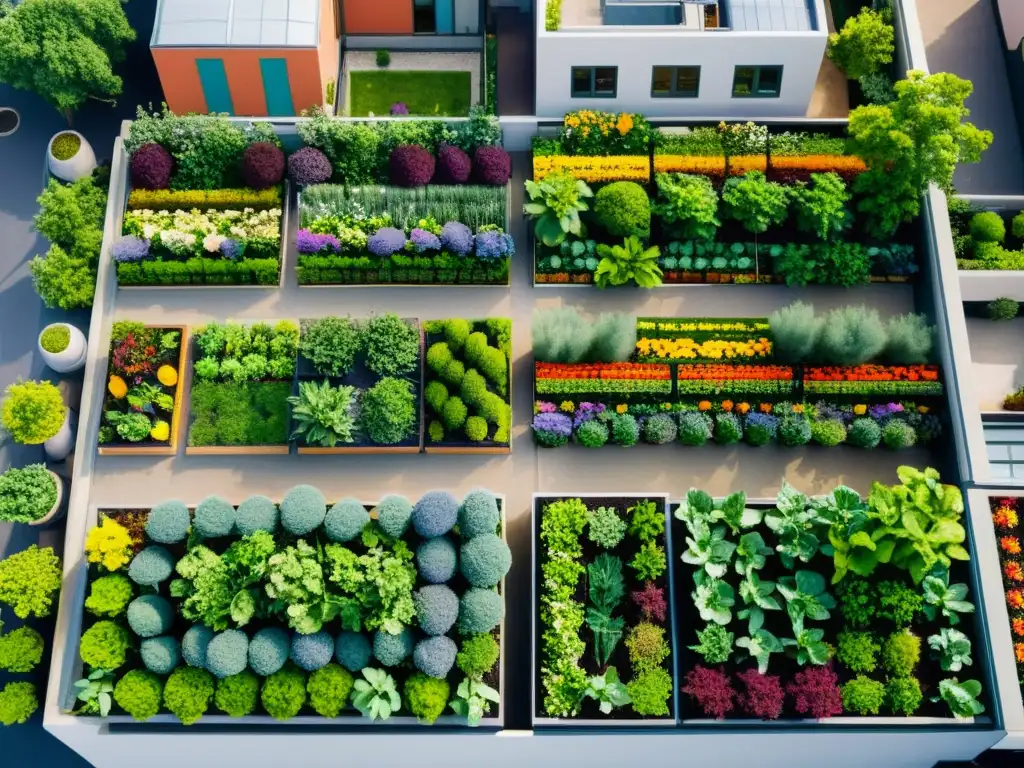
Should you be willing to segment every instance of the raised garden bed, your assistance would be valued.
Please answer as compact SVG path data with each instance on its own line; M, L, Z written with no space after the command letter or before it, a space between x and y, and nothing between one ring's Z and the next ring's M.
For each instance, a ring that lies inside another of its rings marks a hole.
M985 637L969 597L976 588L959 489L939 484L936 471L899 468L900 484L891 488L877 483L866 500L844 486L823 497L807 498L785 483L776 502L749 503L742 492L718 501L695 489L672 507L676 623L682 693L680 723L699 726L781 720L828 726L912 727L917 726L969 727L984 711L991 692L980 691Z
M1014 655L1017 666L1018 676L1024 694L1024 562L1021 539L1024 529L1021 525L1020 514L1021 503L1019 497L992 497L990 501L992 518L998 542L1000 564L1003 577L1003 583L1010 621L1010 631L1014 646Z
M418 453L422 450L423 337L418 320L387 315L364 321L333 317L302 321L291 433L296 438L299 454ZM307 417L297 421L295 407L303 407ZM344 412L343 418L337 419L339 410Z
M188 344L188 330L186 326L153 326L120 320L112 327L106 388L100 424L98 453L102 455L173 455L177 452L181 428L181 416Z
M534 494L532 513L533 547L533 696L531 714L534 727L625 727L674 725L676 716L676 650L670 607L673 603L671 565L665 554L672 551L671 534L666 524L668 511L666 495Z
M426 322L426 365L424 369L424 399L428 422L425 449L426 453L485 453L506 454L510 452L511 410L511 321L507 319L467 320L453 319Z
M98 530L87 538L86 551L90 563L79 647L84 676L96 672L115 686L107 722L194 723L239 727L272 725L411 726L418 722L449 726L502 726L504 578L512 562L504 537L504 498L474 490L461 502L446 492L430 491L415 504L395 495L370 505L347 497L332 505L311 486L296 486L278 503L255 496L236 506L212 496L192 508L173 500L149 509L100 509ZM96 701L75 703L74 712L85 717L101 714ZM369 681L381 685L379 695L361 690Z
M299 334L298 325L290 321L281 321L275 325L259 324L248 326L233 323L208 325L197 330L194 336L192 354L194 374L191 389L190 425L186 454L289 454L288 399L292 391Z

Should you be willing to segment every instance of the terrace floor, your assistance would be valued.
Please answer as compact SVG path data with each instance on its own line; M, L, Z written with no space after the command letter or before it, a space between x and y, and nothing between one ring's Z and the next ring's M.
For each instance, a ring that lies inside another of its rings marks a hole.
M1000 411L1005 396L1024 385L1024 347L1020 343L1024 328L1024 318L1018 318L1008 322L994 322L985 318L967 317L967 326L972 364L971 379L979 407L983 411Z
M827 56L823 55L816 83L806 115L809 118L846 118L850 111L848 81L846 76ZM835 30L830 0L825 0L825 15L828 32L832 34Z

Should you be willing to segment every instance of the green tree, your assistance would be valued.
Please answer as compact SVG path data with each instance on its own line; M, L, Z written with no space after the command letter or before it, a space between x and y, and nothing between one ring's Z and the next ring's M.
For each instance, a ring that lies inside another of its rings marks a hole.
M801 184L793 188L790 193L797 226L800 230L817 235L822 241L841 233L849 224L850 217L846 207L850 197L846 184L837 173L817 173L811 175L811 185Z
M856 80L879 71L884 64L891 63L894 50L894 28L878 13L865 7L857 16L848 18L840 32L829 35L827 52L830 59L851 79Z
M110 101L122 92L122 79L113 73L112 65L124 59L124 46L135 39L135 33L127 21L120 0L26 0L0 19L0 81L16 88L33 91L68 116L90 98Z
M673 235L686 239L713 239L720 224L717 218L718 196L709 179L704 176L684 174L662 174L655 175L659 194L652 210L671 231Z
M775 182L769 182L763 172L751 171L740 177L730 178L725 184L722 196L727 215L736 220L750 232L756 235L765 232L771 224L779 225L786 219L788 199L785 187Z
M920 71L909 71L905 80L896 83L896 100L890 104L861 106L850 112L848 128L850 152L863 158L870 169L858 177L853 190L861 197L858 208L865 216L866 229L871 235L882 238L891 235L903 221L909 221L919 214L921 196L932 182L947 192L951 192L954 169L958 163L976 163L992 141L993 134L964 121L971 113L963 104L973 89L971 82L948 73L926 74Z

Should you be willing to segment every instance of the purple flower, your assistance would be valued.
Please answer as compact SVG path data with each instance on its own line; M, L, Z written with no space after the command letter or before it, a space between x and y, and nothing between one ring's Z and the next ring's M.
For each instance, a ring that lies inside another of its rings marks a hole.
M405 103L401 102L396 102L391 105L390 110L390 115L394 116L407 115L409 114L409 110Z
M227 237L220 245L220 252L227 260L235 261L241 256L242 250L241 244L236 240Z
M598 416L605 411L606 406L601 403L582 402L578 404L573 421L573 426L577 427L581 424Z
M572 423L567 415L559 413L546 413L542 412L535 415L532 423L532 427L535 432L546 432L560 437L567 438L571 434L572 428Z
M453 254L460 256L467 256L472 249L474 241L473 235L468 226L456 221L450 221L443 225L441 230L440 241L444 249Z
M300 229L297 234L297 249L300 254L317 254L326 251L339 252L341 248L341 243L335 236L328 234L313 233L305 229Z
M387 257L403 249L406 242L405 234L401 230L391 227L382 227L368 239L367 248L373 255L381 257Z
M410 240L418 254L428 250L440 250L441 246L441 241L436 235L426 230L419 228L414 228L410 233Z
M545 401L538 403L538 411L541 413L553 413L558 411L557 407L554 403Z
M746 416L745 421L747 427L756 426L763 427L773 437L776 433L779 419L773 415L756 412L751 412Z
M514 244L510 235L499 231L488 231L478 233L476 237L476 257L482 260L496 260L512 256L514 252Z
M146 259L149 255L149 241L133 236L125 236L118 239L114 244L112 249L113 259L117 262L121 263L126 262L137 262Z
M868 415L875 420L879 420L887 418L889 415L888 407L885 405L871 405L868 409Z
M822 402L817 402L816 407L818 420L837 420L848 426L852 422L853 416L852 411L837 406Z

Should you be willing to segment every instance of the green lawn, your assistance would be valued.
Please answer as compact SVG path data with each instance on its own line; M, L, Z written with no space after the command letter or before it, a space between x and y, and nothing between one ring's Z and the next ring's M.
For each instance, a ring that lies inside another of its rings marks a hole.
M412 116L467 116L472 103L471 92L471 73L463 71L414 71L369 70L350 72L350 116L368 116L371 112L377 116L387 116L394 102L404 102Z

